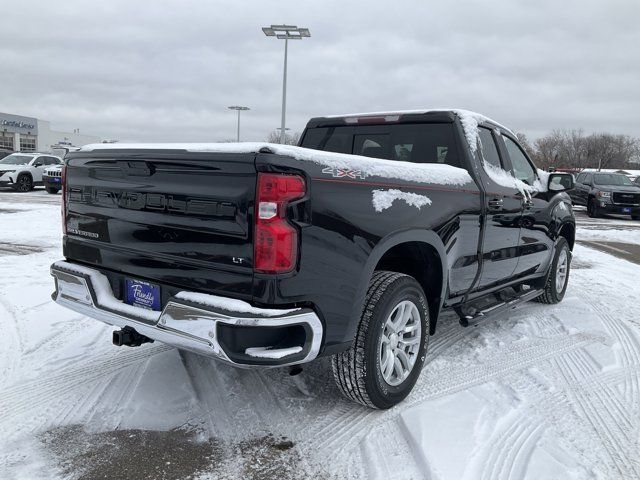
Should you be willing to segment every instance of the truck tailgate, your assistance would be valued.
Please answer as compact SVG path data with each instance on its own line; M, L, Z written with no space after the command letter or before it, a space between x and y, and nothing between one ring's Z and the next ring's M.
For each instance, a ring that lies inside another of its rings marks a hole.
M68 156L66 177L67 193L67 234L64 245L64 255L70 260L98 266L108 270L184 289L236 294L235 296L250 298L253 273L252 219L256 180L255 154L186 152L182 150L116 151L111 150L103 152L79 152Z

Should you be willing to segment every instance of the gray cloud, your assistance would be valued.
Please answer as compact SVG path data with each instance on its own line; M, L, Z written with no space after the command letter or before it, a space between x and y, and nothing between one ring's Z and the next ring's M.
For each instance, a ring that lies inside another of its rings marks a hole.
M0 111L28 115L50 120L55 128L80 130L110 138L144 141L213 141L235 137L235 113L227 110L227 105L244 104L253 108L243 116L243 140L262 140L280 121L283 42L264 36L259 27L273 23L292 23L311 28L312 38L290 43L288 103L288 127L300 131L310 116L360 111L450 106L476 110L534 138L556 128L580 128L640 135L640 27L640 5L636 0L580 1L493 1L474 2L378 1L162 1L154 0L98 2L63 0L17 3L3 10L0 51L4 66L0 71Z

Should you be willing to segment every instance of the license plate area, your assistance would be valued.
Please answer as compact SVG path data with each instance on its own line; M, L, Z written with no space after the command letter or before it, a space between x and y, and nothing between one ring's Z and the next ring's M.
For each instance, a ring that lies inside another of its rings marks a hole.
M157 311L161 311L161 303L160 286L158 285L143 281L129 278L125 278L125 303L134 306Z
M629 213L631 212L631 208L629 207L623 207L622 210L623 213Z

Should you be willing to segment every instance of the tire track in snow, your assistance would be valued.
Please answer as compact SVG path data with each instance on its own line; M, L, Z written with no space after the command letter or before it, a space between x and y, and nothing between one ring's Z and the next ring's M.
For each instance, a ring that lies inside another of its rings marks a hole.
M494 434L484 446L488 451L483 462L482 474L481 479L487 480L524 478L528 464L535 446L541 435L543 428L541 424L536 424L519 414L513 414L507 427L501 429Z
M228 441L237 441L238 433L232 422L233 413L228 407L233 403L229 397L229 393L219 378L220 373L219 369L208 369L202 363L205 359L186 351L179 351L179 355L195 396L200 406L200 413L189 422L192 426L201 433L203 429L209 438L217 438Z
M15 317L11 311L5 307L4 302L0 302L0 326L2 326L2 332L0 336L0 385L4 385L10 381L13 377L13 373L17 368L21 354L21 341L17 326Z
M425 401L437 398L494 380L569 351L597 342L603 341L603 337L586 333L571 334L548 339L540 339L525 346L513 345L498 350L482 364L472 367L462 366L452 371L449 365L446 370L429 371L428 364L413 391L402 404L384 412L368 410L356 405L348 405L346 414L342 409L331 413L330 421L334 424L345 423L345 427L338 432L325 428L318 434L310 437L303 449L313 451L319 450L328 452L340 450L359 442L370 429L383 423L394 420L404 411ZM348 419L348 423L343 422Z
M412 480L427 479L431 477L430 470L421 452L406 435L405 430L395 422L388 422L375 429L363 439L360 445L360 453L362 457L365 471L363 478L374 480L385 480L389 479L400 480ZM349 452L336 452L338 457L351 454Z
M157 355L171 348L167 346L156 346L136 352L115 354L112 358L93 358L85 362L81 367L64 369L60 372L43 379L43 375L36 379L12 385L0 394L0 418L9 411L15 416L31 410L35 410L59 399L66 400L69 392L81 385L96 382L105 377L109 376L118 371L145 360L150 357Z
M628 436L611 415L606 402L592 391L591 394L576 388L570 388L569 394L585 420L591 424L596 434L600 439L603 446L606 450L611 461L611 466L624 478L640 478L640 472L627 458L624 440ZM553 360L559 370L567 379L567 383L571 383L571 379L566 372L572 368L565 358L558 358Z
M584 349L579 349L553 359L552 362L564 380L567 392L579 414L591 424L594 433L606 451L611 463L611 467L624 477L640 476L637 462L633 460L636 441L633 436L634 427L629 414L629 407L633 407L622 402L615 388L616 382L600 374L599 368L594 364L591 356ZM628 330L610 317L608 312L593 308L599 319L612 337L619 341L624 351L622 368L637 370L640 363L636 347L637 343ZM556 325L549 328L557 330L561 321L557 319ZM594 303L587 299L586 303L590 304ZM622 378L629 378L626 374Z
M640 343L637 337L631 331L628 326L624 325L618 318L614 318L609 310L604 309L601 304L590 299L586 299L586 301L599 316L603 321L605 327L611 335L621 343L620 356L623 365L627 366L632 365L640 365ZM637 405L640 401L640 370L639 375L631 378L631 381L628 386L631 390L631 394L632 402Z
M289 437L292 432L291 424L292 418L291 413L284 404L283 392L274 390L274 379L269 378L270 370L241 369L229 367L213 360L202 358L187 352L181 352L180 356L195 396L201 406L191 417L189 423L190 427L200 431L206 431L208 436L235 442L244 440L248 433L254 435L284 434ZM251 432L242 431L236 428L236 424L251 425Z

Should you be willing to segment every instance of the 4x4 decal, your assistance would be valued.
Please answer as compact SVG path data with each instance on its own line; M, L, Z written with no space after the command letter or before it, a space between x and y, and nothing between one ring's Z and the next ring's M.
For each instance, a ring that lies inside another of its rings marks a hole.
M321 172L325 174L330 175L335 178L346 178L357 179L355 178L366 179L366 174L361 170L354 170L347 168L343 168L325 167Z

